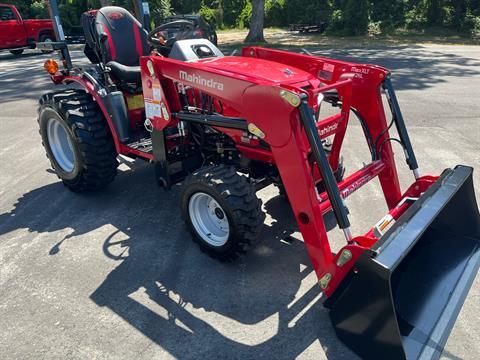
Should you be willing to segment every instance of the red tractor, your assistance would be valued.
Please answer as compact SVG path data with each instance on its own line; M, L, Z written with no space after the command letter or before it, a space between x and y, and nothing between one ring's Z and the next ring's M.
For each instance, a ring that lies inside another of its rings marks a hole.
M107 7L84 15L83 22L91 66L84 68L73 67L63 41L47 44L61 53L64 65L60 70L53 59L44 64L55 84L76 85L70 89L44 94L40 100L38 120L43 143L54 170L69 190L79 192L101 189L115 179L118 155L145 160L154 164L158 183L168 190L173 184L182 183L180 209L194 239L205 253L222 260L231 260L244 251L257 236L265 218L256 191L271 184L277 185L289 200L322 291L337 334L346 344L364 358L399 358L438 357L480 265L480 221L472 184L472 168L460 165L442 172L440 176L420 175L416 160L390 78L390 72L380 66L359 64L257 47L244 47L241 56L224 56L216 46L204 39L186 39L193 26L185 20L168 23L147 33L131 14L119 7ZM352 234L344 199L378 176L389 211L366 234ZM362 124L372 162L344 177L340 152L351 115ZM392 140L400 143L415 179L405 192L401 192L391 144ZM332 253L323 216L331 211L345 235L345 245L336 254ZM320 115L321 104L332 104L338 112L325 118ZM385 95L393 118L387 122L382 101ZM163 38L170 26L176 29L174 38ZM398 138L391 138L391 127L396 126Z

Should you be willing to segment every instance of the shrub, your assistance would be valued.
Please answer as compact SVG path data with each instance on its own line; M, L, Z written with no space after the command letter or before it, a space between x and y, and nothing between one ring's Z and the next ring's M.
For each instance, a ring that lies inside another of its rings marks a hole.
M283 26L288 23L287 19L285 6L286 0L265 0L265 24L268 28L268 26Z
M368 0L346 0L344 11L343 13L344 17L344 29L347 35L362 35L366 33L368 29Z
M251 20L252 14L252 5L250 1L249 1L242 10L236 22L236 26L240 28L244 28L249 26Z
M33 2L30 6L30 16L33 18L40 19L44 19L49 17L48 10L44 1L38 0Z
M200 9L200 14L210 23L215 23L218 15L216 10L208 7L204 5L202 5Z
M424 11L423 11L417 7L413 7L413 8L407 11L405 15L405 24L408 29L419 29L424 27L427 23L427 19Z
M472 37L476 38L480 38L480 16L467 15L467 17L465 21L466 25L470 30Z
M375 22L370 22L368 26L368 34L371 35L379 35L382 33L381 28L381 21L377 21Z
M340 9L337 9L332 12L331 22L329 28L329 29L334 31L338 31L344 28L344 24L343 13Z
M150 7L151 17L152 19L155 24L159 24L167 17L172 15L173 13L172 9L171 2L170 0L155 0L157 1L151 3Z

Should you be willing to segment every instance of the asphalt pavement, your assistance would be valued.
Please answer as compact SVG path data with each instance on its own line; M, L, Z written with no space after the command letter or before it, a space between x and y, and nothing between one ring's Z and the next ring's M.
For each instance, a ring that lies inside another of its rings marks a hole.
M226 359L352 359L357 358L335 336L312 268L288 206L272 185L260 193L268 217L257 246L233 263L219 263L199 251L181 221L178 208L178 187L167 193L155 184L152 165L122 158L119 174L113 184L102 192L80 195L69 192L51 171L40 141L36 119L37 100L42 93L56 88L42 69L42 64L50 56L29 50L21 57L0 52L0 359L171 359L221 358ZM341 48L308 48L314 54L382 65L393 70L393 80L419 162L421 174L439 174L445 168L464 163L475 167L476 196L480 196L480 46L418 45L406 45ZM480 281L477 277L443 352L444 359L480 359L480 353ZM378 182L373 181L346 200L355 235L364 232L382 217L386 209ZM368 153L360 126L352 121L343 153L348 173L368 160ZM413 181L413 176L405 164L401 148L395 147L403 188ZM334 248L340 246L342 238L337 228L331 232ZM86 63L79 50L72 53L76 63Z

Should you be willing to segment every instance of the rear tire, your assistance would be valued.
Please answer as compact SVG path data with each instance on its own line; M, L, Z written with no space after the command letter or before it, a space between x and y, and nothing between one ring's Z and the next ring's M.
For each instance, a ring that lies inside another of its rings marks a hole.
M116 175L118 163L116 157L117 155L111 133L107 123L97 104L90 95L83 90L66 90L59 92L54 92L43 95L40 100L39 115L38 121L43 145L53 168L57 175L70 190L77 192L101 189L111 182Z
M229 261L236 258L247 249L258 236L262 228L265 216L261 209L261 202L255 194L255 186L249 182L247 177L238 174L233 167L211 165L201 168L189 176L185 181L181 194L181 211L188 228L202 251L222 261Z
M14 55L17 56L21 55L24 51L24 49L17 49L13 50L10 50L9 52Z

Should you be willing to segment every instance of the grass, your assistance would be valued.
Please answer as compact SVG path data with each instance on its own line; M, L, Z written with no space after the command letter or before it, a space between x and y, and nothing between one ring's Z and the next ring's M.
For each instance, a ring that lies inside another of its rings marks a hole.
M456 32L445 28L431 28L424 31L405 30L399 29L392 34L384 35L346 36L342 36L335 34L301 34L284 29L276 28L267 28L264 32L267 43L262 46L275 47L297 48L327 45L331 47L337 47L353 45L358 46L366 46L370 45L415 43L418 44L445 44L468 45L480 45L480 37L470 37L463 33ZM248 29L229 29L218 31L219 42L223 47L230 48L234 48L244 45L243 41L248 33Z

